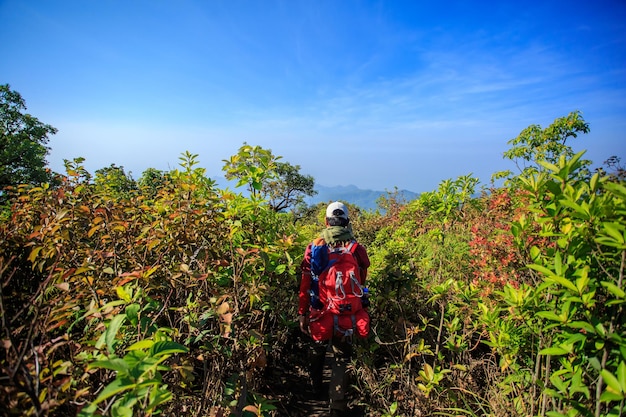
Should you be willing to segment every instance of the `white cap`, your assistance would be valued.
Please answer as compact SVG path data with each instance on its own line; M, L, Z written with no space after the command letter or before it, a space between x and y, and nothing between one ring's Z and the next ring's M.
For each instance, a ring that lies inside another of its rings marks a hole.
M348 219L348 212L347 207L342 203L337 201L332 203L327 207L326 212L326 218L332 218L332 217Z

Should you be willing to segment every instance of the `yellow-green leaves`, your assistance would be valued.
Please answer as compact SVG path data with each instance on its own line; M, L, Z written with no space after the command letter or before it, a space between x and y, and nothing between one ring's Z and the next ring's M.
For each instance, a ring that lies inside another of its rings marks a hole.
M626 362L622 361L618 365L615 375L605 368L600 373L606 384L606 388L602 394L601 400L606 402L617 401L624 401L626 398Z

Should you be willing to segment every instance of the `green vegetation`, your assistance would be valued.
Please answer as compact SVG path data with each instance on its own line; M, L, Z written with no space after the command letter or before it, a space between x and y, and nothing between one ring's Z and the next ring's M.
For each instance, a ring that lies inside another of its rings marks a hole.
M246 194L219 189L198 165L197 154L183 153L179 168L170 172L147 170L137 182L115 165L90 175L79 160L66 161L66 172L58 184L28 182L9 191L8 215L0 223L1 340L0 407L1 415L71 416L230 415L285 415L284 398L276 393L283 381L273 376L272 368L289 366L289 351L298 337L296 322L298 268L305 245L321 226L324 204L304 208L287 190L310 196L312 179L299 175L299 167L280 162L270 151L245 144L224 165L224 172L247 188ZM438 188L406 203L393 194L380 199L378 212L350 206L357 238L368 247L373 265L369 273L373 330L370 339L359 345L353 383L361 405L371 416L622 416L626 414L626 350L624 273L626 266L626 183L617 158L610 159L611 172L590 170L591 163L569 149L566 140L589 129L579 113L572 113L545 129L533 125L512 142L506 156L520 165L520 174L502 173L507 187L484 189L478 198L478 180L470 175L442 181Z
M310 197L316 194L313 177L300 174L300 166L294 166L288 163L279 161L282 157L273 155L271 151L264 149L259 146L251 146L245 143L237 154L232 156L229 160L225 160L224 170L226 179L238 179L238 186L247 185L248 191L253 198L261 198L267 201L271 209L278 212L291 208L303 208L305 195Z
M26 108L25 102L19 93L11 89L9 84L0 85L0 197L2 197L5 188L9 186L16 186L23 183L32 184L39 184L51 181L50 172L46 168L47 163L45 159L48 153L46 145L48 141L48 136L56 133L56 129L49 125L42 123L36 118L24 112Z

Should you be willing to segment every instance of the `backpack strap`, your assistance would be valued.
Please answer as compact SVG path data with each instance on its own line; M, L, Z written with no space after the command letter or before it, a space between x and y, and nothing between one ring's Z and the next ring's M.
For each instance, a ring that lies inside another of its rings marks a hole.
M351 271L350 275L350 279L351 289L353 294L360 298L364 295L363 287L359 281L353 273Z
M336 273L335 288L335 293L338 300L342 300L345 299L346 295L345 290L343 284L343 275L341 271L337 271Z
M338 316L335 314L333 314L334 331L341 336L341 340L351 344L353 339L353 336L356 330L356 318L354 314L351 315L352 327L348 329L343 330L339 325L338 320Z
M356 241L352 240L347 246L341 246L334 249L330 252L340 253L343 255L350 254L353 256L358 268L358 261L355 255L356 249L358 245ZM350 272L349 279L351 293L360 298L364 295L363 288L354 273ZM335 295L339 301L346 298L346 290L343 285L343 274L338 270L335 285Z
M358 297L361 298L364 294L362 285L361 284L354 274L350 273L350 281L352 293ZM355 240L352 240L345 250L349 251L354 257L357 262L357 267L360 268L358 261L355 254L358 244Z

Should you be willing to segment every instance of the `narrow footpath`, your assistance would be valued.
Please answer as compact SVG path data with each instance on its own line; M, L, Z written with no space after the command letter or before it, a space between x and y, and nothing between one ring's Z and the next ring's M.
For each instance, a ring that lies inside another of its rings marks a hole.
M267 384L263 393L268 398L272 398L278 417L329 417L329 403L327 391L321 396L315 394L309 379L307 368L308 349L306 341L299 334L294 333L292 341L288 347L288 351L281 362L271 364L267 370ZM359 407L354 407L348 417L364 417L365 415ZM327 388L330 372L327 366L324 371L324 383ZM328 355L333 355L329 351Z

